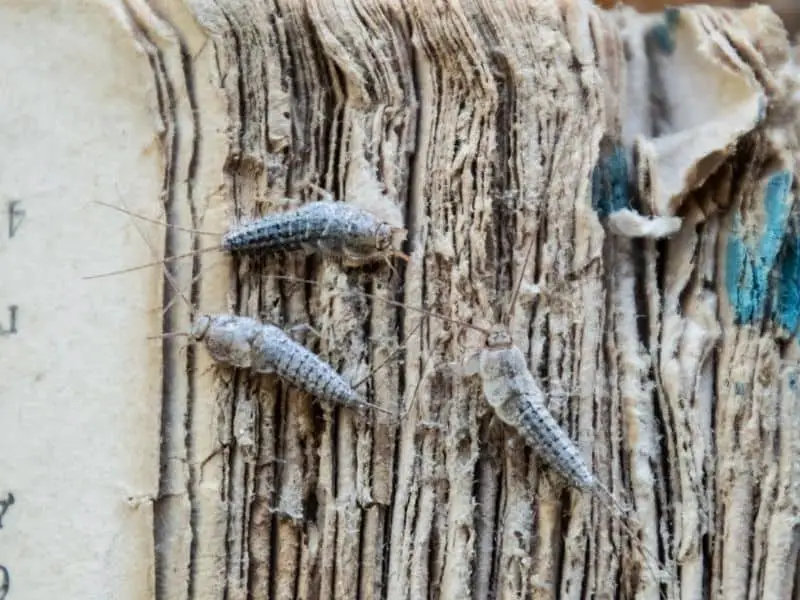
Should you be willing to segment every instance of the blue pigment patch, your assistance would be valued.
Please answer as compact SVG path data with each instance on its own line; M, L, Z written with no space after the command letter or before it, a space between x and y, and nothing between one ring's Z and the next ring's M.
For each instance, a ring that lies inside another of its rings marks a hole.
M680 18L680 10L675 7L666 7L664 10L664 17L665 23L672 31L676 28L679 22Z
M628 171L628 162L625 149L619 144L609 155L600 157L592 173L592 206L601 218L605 218L609 214L623 208L631 208L631 192Z
M790 228L786 235L777 268L777 296L773 313L773 317L780 326L791 332L797 332L800 321L800 232L794 228Z
M751 323L763 319L767 299L770 294L769 277L774 267L783 241L788 219L788 196L791 192L792 176L791 172L783 170L770 177L765 188L764 197L765 223L761 232L755 240L753 234L746 235L742 225L741 214L737 213L734 218L733 228L728 237L725 271L727 292L735 313L735 320L738 324Z
M669 55L673 53L676 47L674 33L680 19L680 13L679 9L672 7L664 9L664 22L651 27L647 34L648 37L662 53Z

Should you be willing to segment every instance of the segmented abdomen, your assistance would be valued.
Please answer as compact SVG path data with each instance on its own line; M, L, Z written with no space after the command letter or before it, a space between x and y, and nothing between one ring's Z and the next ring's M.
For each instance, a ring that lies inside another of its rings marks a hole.
M232 252L247 252L256 251L267 252L290 251L312 246L319 250L327 250L340 253L349 240L373 235L377 221L366 214L342 202L321 201L307 204L294 211L268 215L249 223L234 228L223 237L222 245L225 250Z
M265 323L262 330L253 342L253 371L273 371L280 377L288 381L297 387L318 398L346 406L355 407L361 404L357 394L333 368L307 349L290 338L279 328Z
M580 454L578 449L566 433L558 424L544 405L533 399L523 397L519 412L519 423L516 428L525 440L529 443L536 454L552 469L561 475L572 485L582 490L594 488L595 480Z

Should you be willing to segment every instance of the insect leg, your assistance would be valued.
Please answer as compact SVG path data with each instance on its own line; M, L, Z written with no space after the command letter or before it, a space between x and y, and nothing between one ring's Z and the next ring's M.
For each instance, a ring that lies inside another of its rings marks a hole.
M308 323L301 323L290 326L286 333L293 337L296 336L302 336L307 333L312 333L315 337L320 338L322 337L322 334L316 329Z
M301 187L305 187L312 190L314 192L319 195L322 200L327 201L334 201L334 197L332 193L325 189L310 181L301 184Z

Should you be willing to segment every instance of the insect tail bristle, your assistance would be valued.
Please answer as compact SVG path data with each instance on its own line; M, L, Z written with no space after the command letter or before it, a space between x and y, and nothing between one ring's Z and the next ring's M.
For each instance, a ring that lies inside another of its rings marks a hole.
M166 257L155 262L110 273L84 277L86 279L90 279L139 270L153 266L162 266L165 283L173 292L171 297L161 311L162 317L168 313L177 300L182 300L193 312L197 309L181 288L176 279L176 274L169 268L172 262L184 258L195 257L204 252L218 250L220 246L212 246L185 253ZM96 203L116 209L133 217L156 223L175 229L196 232L195 230L174 226L136 214L126 208L96 200ZM134 222L135 228L152 253L156 252L152 243L139 226ZM191 336L191 333L179 333L175 334L163 334L160 338L175 336ZM201 274L199 273L192 278L190 286L194 286Z
M191 307L191 302L185 297L176 280L174 275L169 268L163 268L163 275L165 280L177 295L171 299L166 308L162 311L162 315L165 315L174 302L177 296L180 296ZM152 253L156 253L152 243L142 229L134 221L133 224L137 232L148 247ZM139 216L123 207L119 210L121 210L127 214L134 216Z
M163 266L171 262L203 253L213 251L220 250L221 246L213 246L190 252L172 256L153 262L105 273L83 276L82 279L86 280L103 278L137 271L158 266Z
M641 541L637 533L629 523L630 515L629 517L630 509L622 505L606 486L602 484L599 480L595 479L594 488L602 504L613 513L617 515L619 524L625 532L632 545L644 559L645 566L660 586L668 572L665 566ZM663 591L660 595L664 596Z
M168 223L164 221L144 216L128 209L117 205L99 200L91 200L92 203L116 210L134 218L147 222L159 225L168 228L185 232L202 235L217 236L221 235L220 233L194 229Z
M379 412L395 417L395 412L372 403L365 401L359 400L357 405Z

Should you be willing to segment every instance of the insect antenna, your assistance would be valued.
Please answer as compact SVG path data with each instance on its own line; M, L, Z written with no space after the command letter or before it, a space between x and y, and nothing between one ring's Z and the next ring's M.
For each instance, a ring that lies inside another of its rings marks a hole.
M319 196L324 201L333 201L334 197L332 193L310 181L300 185L301 189L306 188L310 189ZM382 257L394 275L398 274L392 262L392 258L397 258L402 260L408 264L410 257L405 253L398 250L394 250ZM392 233L394 238L404 239L408 233L406 228L391 226Z
M179 331L177 332L168 332L156 335L148 336L145 337L146 340L160 340L176 338L190 338L191 332ZM188 343L180 345L178 351L179 356L182 360L186 357L186 353L188 349ZM214 364L210 364L209 369L213 368Z
M173 296L170 300L164 307L162 311L162 314L166 313L178 299L187 300L183 292L177 286L173 286L178 295ZM193 276L190 281L188 287L191 289L194 285L198 283L200 279L205 274L198 269L198 273ZM222 262L219 261L207 266L214 267L218 265ZM193 304L189 303L189 306L193 309L197 308Z
M402 260L407 263L410 261L410 257L405 253L401 251L395 250L391 254L387 256L387 261L389 257L394 258L398 258ZM393 266L390 261L389 265L393 267Z
M504 327L508 328L509 326L515 310L517 300L520 292L526 269L532 255L535 242L535 238L533 236L528 244L522 264L520 269L520 273L515 282L512 290L512 294L504 315L502 315L501 322Z
M167 303L163 307L161 311L162 316L167 314L177 300L182 299L189 308L192 314L197 313L197 307L186 297L185 292L178 283L168 267L175 261L185 258L196 257L203 253L222 249L221 244L210 247L195 249L190 252L168 256L158 261L107 273L85 276L86 280L133 272L155 266L162 266L164 276L174 293ZM171 224L161 220L153 219L137 213L127 208L124 204L124 195L117 190L121 206L94 199L93 203L113 209L134 218L133 225L153 255L157 254L149 239L138 225L136 219L162 226L170 230L186 232L196 235L208 235L219 236L219 233L207 231ZM189 282L190 289L195 285L202 275L199 271ZM214 192L205 198L209 198L219 192Z
M422 364L420 377L417 379L411 399L403 411L399 419L400 423L405 420L415 406L423 381L427 378L430 373L428 367L435 353L436 352L428 352L425 356ZM434 349L438 349L438 342L434 347Z
M107 273L84 276L84 279L93 279L132 272L142 269L167 264L172 261L195 256L203 252L218 251L239 252L225 247L225 242L194 250L188 253L167 257L155 262L143 264L128 268L117 270ZM121 212L137 220L149 222L169 229L186 232L196 235L214 236L223 239L224 233L196 229L168 223L162 220L148 217L130 210L126 207L94 199L93 203ZM388 264L394 275L398 273L392 263L392 258L399 258L407 262L410 258L398 249L385 252L383 258ZM309 183L300 187L310 187L327 198L333 198L329 193L315 185ZM394 232L407 232L403 228L391 227Z
M122 271L125 272L137 270L150 266L163 265L162 273L165 283L172 292L170 299L161 310L162 320L162 328L169 327L170 320L165 318L176 301L182 299L190 311L190 318L199 311L190 299L186 296L169 267L172 261L189 256L197 256L204 249L181 255L174 255L152 264ZM142 220L166 226L170 228L195 233L195 230L176 226L171 226L165 223L138 215L125 207L117 206L98 201L94 202L114 208L130 216L137 217ZM183 331L165 331L158 335L148 336L144 339L151 340L158 339L162 341L177 338L189 338L191 333ZM150 250L151 254L156 254L156 250L148 237L135 221L133 221L134 228ZM178 348L178 356L183 357L188 350L188 344L181 344ZM88 276L83 279L92 279L117 273L112 273L95 276ZM194 276L191 281L190 286L196 282L198 276ZM119 194L122 202L123 195Z
M395 307L419 312L427 316L454 323L459 326L474 329L487 336L486 329L443 315L436 314L424 308L418 308L372 294L360 291L355 293ZM182 258L197 257L200 253L219 250L221 245L213 246L167 257L158 261L105 274L88 276L84 279L91 279L135 271L154 266L164 266ZM170 224L134 213L126 207L98 201L97 204L111 208L132 217L136 220L150 222L172 230L183 231L193 234L212 235L219 235L218 233L193 229ZM195 307L178 285L172 269L167 268L163 270L165 279L176 292L166 303L163 309L163 314L167 313L179 298L195 312ZM353 387L358 387L391 362L403 350L404 342L394 351ZM288 276L272 275L275 279L319 285L318 281L297 278ZM364 402L364 405L397 416L395 412ZM136 229L154 253L154 248L137 224ZM326 197L332 197L329 193L310 183L311 188ZM199 272L192 277L190 286L194 286L203 273ZM393 254L408 261L408 256L396 250ZM174 337L187 337L188 333L176 333ZM173 337L173 333L165 333L160 339ZM423 323L421 323L406 338L406 342ZM390 266L393 270L395 266L389 261Z
M667 570L659 558L652 553L639 538L635 530L629 523L628 511L605 486L595 476L592 490L596 492L594 495L609 513L617 516L617 522L626 534L635 550L644 558L644 563L656 582L660 585ZM508 329L516 307L516 303L520 295L526 270L533 254L535 237L528 243L520 269L519 275L514 283L509 303L501 320L503 326ZM586 265L580 268L579 272L589 268L596 262L597 257L589 260ZM665 598L664 592L660 589L660 597Z
M398 277L399 274L396 268L392 262L392 258L398 258L402 260L408 264L410 257L406 254L401 251L395 250L387 254L382 258L387 265L390 271L394 277Z

